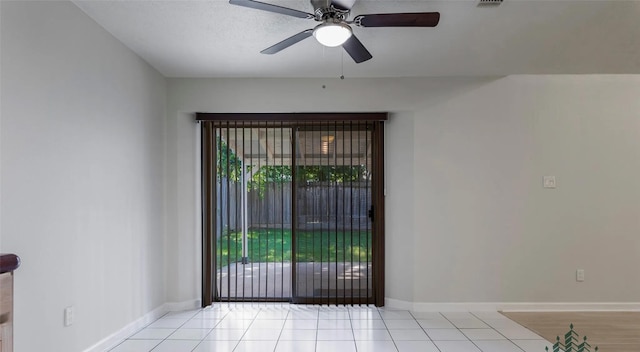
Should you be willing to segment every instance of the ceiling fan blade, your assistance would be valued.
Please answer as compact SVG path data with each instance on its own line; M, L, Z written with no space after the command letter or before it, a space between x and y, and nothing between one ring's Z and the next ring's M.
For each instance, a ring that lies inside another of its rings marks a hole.
M279 6L260 2L251 0L230 0L229 3L233 5L236 5L255 9L272 12L291 16L299 18L311 19L316 17L312 14L297 10Z
M359 15L354 18L354 24L361 27L435 27L439 22L440 16L440 12L425 12L421 13L399 13L377 14L371 14Z
M368 60L372 58L372 56L369 52L359 40L353 34L342 46L353 59L356 63L360 63Z
M313 29L308 29L304 31L290 37L268 48L261 51L262 54L274 54L295 44L311 36L313 32Z

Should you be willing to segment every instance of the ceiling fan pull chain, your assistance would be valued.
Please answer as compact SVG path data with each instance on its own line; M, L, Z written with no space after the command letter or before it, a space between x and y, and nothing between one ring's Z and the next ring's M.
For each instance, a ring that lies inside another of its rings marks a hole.
M341 51L341 74L340 79L343 80L344 80L344 51Z

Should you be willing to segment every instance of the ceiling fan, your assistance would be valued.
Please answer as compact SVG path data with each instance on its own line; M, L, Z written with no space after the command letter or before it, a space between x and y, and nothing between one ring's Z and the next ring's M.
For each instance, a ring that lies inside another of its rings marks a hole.
M313 35L321 44L330 47L342 46L357 64L368 60L373 57L353 33L351 26L366 27L434 27L439 23L440 13L436 12L367 14L355 16L352 21L347 19L356 0L310 0L314 10L313 14L285 7L251 0L229 0L230 4L306 19L310 19L320 23L315 28L306 30L292 36L260 52L264 54L275 54Z

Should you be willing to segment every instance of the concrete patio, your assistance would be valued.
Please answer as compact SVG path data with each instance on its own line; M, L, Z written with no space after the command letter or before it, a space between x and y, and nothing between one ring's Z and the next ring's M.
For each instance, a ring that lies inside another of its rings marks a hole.
M218 272L216 286L221 300L274 299L288 301L292 294L292 267L290 262L262 263L234 264L221 268ZM364 297L371 293L372 287L371 263L331 262L307 262L296 264L297 297L325 297L329 296Z

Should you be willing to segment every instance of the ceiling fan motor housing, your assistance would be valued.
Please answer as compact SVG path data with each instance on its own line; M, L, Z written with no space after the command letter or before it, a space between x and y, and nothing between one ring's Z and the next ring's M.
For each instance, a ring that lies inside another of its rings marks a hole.
M346 21L349 15L350 10L346 10L338 9L332 5L328 7L323 7L317 8L314 12L316 21L325 21L329 20Z

